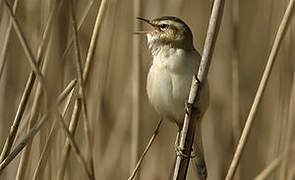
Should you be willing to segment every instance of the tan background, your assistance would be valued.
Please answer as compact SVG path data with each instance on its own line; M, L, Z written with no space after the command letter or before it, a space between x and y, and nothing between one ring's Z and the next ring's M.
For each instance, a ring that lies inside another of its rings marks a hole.
M142 153L151 135L159 117L148 101L145 89L146 77L151 60L151 56L147 48L145 38L132 35L135 30L134 23L135 19L133 1L109 0L96 48L86 91L88 114L94 130L94 147L93 152L96 178L106 180L127 179L130 174L132 136L131 124L132 114L135 108L132 99L134 79L132 53L134 49L131 45L135 37L139 39L140 62L139 93L139 112L139 135L138 154ZM237 127L233 127L234 121L243 126L256 92L261 77L279 24L287 5L288 0L256 0L240 1L239 6L233 6L233 0L226 1L223 19L209 74L210 96L210 105L203 121L203 135L205 154L210 180L224 179L236 144L232 129L239 131ZM294 71L294 41L295 25L293 20L284 39L262 101L257 113L253 127L241 161L241 165L239 169L240 179L245 180L253 179L282 152L285 145L286 128L292 119L288 119L289 106L291 98L290 96ZM26 79L31 69L16 34L12 31L10 39L3 73L0 80L0 149L3 147L19 103ZM54 24L48 51L49 62L45 75L51 98L56 97L69 81L76 77L76 73L73 47L64 59L60 58L72 34L69 4L66 0ZM207 0L150 0L141 2L140 15L146 18L154 18L166 15L177 16L184 20L193 30L195 47L201 52L204 42L207 28L211 2ZM150 179L157 180L167 179L172 168L175 155L174 144L177 129L175 125L164 122L155 143L147 154L139 173L139 179L146 180ZM35 57L44 27L53 6L53 0L27 0L19 2L16 16ZM59 167L65 136L59 127L58 133L51 147L51 153L45 170L44 179L55 179ZM52 122L48 121L34 139L26 172L25 179L31 179ZM85 59L99 3L95 1L79 33L82 56L83 62ZM67 166L65 179L86 179L85 173L72 152ZM1 4L0 9L0 52L3 48L3 42L9 19L6 9ZM75 137L84 156L88 151L83 130L83 122L81 117ZM18 167L19 155L4 171L1 179L14 179ZM77 1L76 15L79 22L90 0ZM237 33L238 45L233 44L234 34L232 9L240 11L235 17L239 17ZM34 93L32 93L21 127L25 125L29 116ZM233 77L239 79L238 84L239 89L233 89ZM238 55L237 66L233 66L233 55L236 51ZM67 122L71 119L72 105L65 118ZM273 179L279 179L280 167L273 174ZM27 130L19 130L18 141L25 134ZM193 171L189 170L189 179L194 179ZM232 98L238 90L239 98ZM234 112L238 113L238 119L233 117ZM288 168L294 167L294 163L289 163ZM238 77L232 74L238 70ZM294 160L294 156L289 155L289 159ZM148 28L145 24L142 29ZM238 102L238 106L232 104Z

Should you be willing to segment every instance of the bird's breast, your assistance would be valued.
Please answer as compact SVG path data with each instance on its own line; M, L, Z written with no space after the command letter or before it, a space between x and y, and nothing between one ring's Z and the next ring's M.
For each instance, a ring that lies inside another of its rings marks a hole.
M184 114L184 103L187 98L190 88L192 77L196 68L198 64L199 57L194 57L197 59L187 59L187 56L179 52L178 56L166 56L163 54L160 56L154 56L153 63L150 68L147 80L147 90L148 96L152 104L159 113L165 118L175 122L179 124L182 123Z

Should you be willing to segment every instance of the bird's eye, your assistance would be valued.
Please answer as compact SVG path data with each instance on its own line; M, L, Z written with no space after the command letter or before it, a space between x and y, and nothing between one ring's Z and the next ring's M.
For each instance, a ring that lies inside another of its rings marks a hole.
M166 24L160 24L159 27L161 30L166 30L168 27L168 25Z

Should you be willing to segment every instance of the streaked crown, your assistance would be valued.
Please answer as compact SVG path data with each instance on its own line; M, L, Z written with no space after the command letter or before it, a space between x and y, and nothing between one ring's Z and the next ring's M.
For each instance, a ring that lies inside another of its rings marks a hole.
M158 18L151 20L144 19L142 18L137 18L144 21L151 25L154 29L150 31L145 31L146 36L147 34L148 39L148 43L154 45L159 46L164 45L168 45L175 48L180 48L189 50L194 49L193 42L193 36L191 31L187 24L179 18L170 16L163 16L165 17Z

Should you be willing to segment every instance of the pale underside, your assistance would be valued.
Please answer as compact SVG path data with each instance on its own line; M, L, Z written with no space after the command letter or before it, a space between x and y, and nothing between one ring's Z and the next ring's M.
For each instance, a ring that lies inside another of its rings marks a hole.
M174 122L180 125L183 123L184 115L184 104L188 97L189 92L191 85L193 74L196 74L200 61L200 54L196 51L186 51L182 49L178 49L165 46L160 49L156 49L153 53L153 62L150 68L147 80L147 90L148 96L152 104L162 117L169 120ZM206 110L208 106L209 96L208 84L206 82L201 95L201 114L203 115Z

